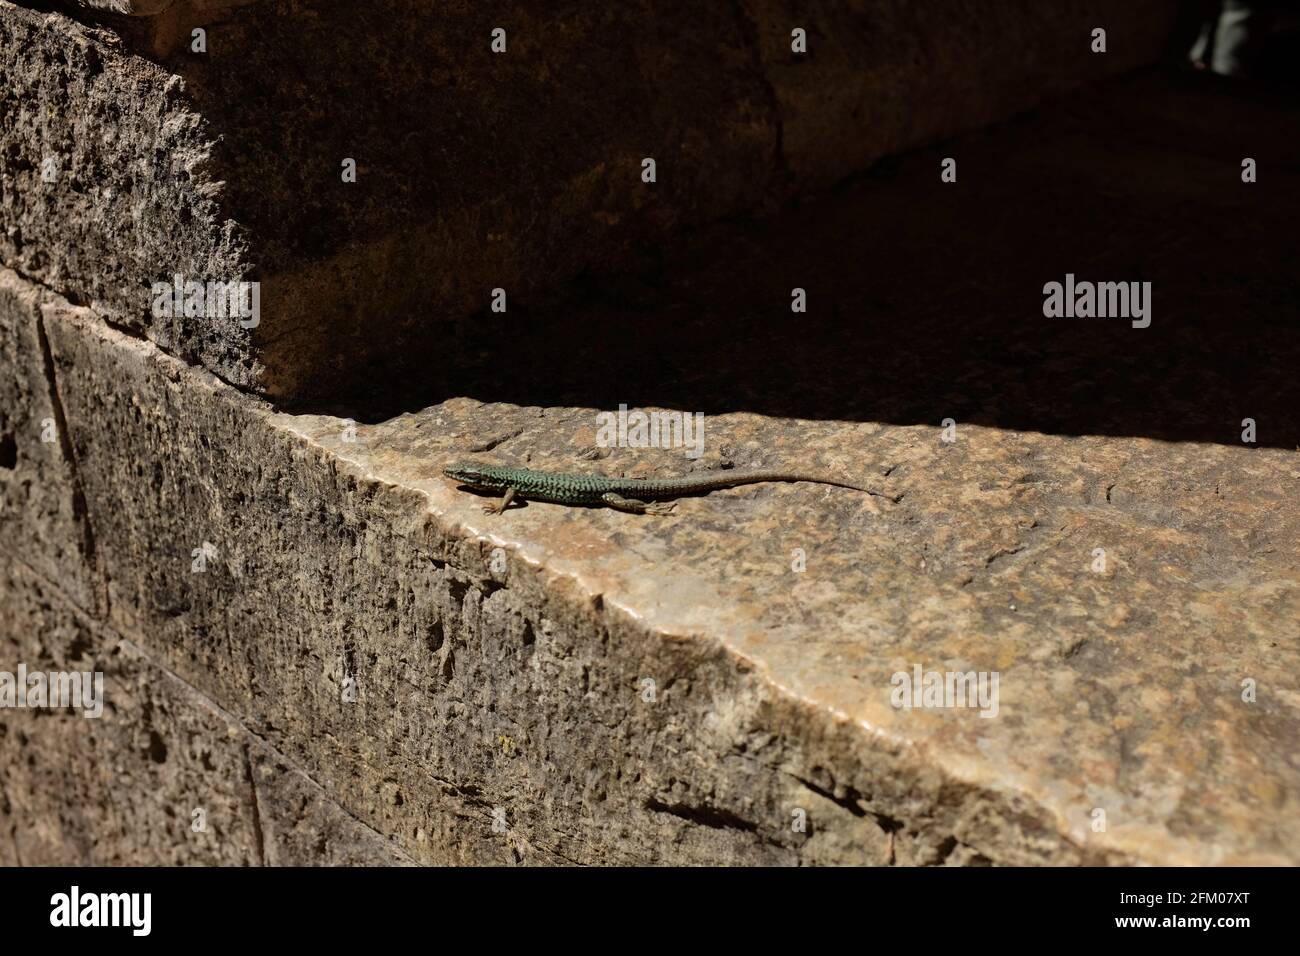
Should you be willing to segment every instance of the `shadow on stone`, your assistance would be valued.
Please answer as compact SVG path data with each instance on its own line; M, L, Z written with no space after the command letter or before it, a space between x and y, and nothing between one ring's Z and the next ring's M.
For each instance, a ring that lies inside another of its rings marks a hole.
M686 242L646 254L637 272L611 277L589 275L552 299L510 304L506 314L482 314L447 327L438 357L377 378L385 387L342 413L373 421L457 395L527 406L666 407L713 413L740 411L804 418L939 424L943 420L1061 434L1103 434L1233 444L1242 441L1243 419L1255 419L1260 446L1299 445L1300 284L1289 258L1300 191L1300 149L1284 141L1295 107L1261 100L1213 78L1152 72L1081 95L1040 114L897 160L836 190L765 220L745 220L699 231ZM1151 324L1137 329L1127 318L1045 318L1044 285L1069 275L1092 282L1151 282ZM958 159L958 182L940 183L940 162L949 155ZM1258 183L1242 183L1242 155L1257 158ZM807 313L790 310L794 288L806 290Z

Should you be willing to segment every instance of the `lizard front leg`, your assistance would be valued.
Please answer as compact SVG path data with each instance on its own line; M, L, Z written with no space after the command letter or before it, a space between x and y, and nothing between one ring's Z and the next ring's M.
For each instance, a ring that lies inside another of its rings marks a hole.
M635 499L626 498L613 492L603 494L601 500L607 506L623 512L636 514L668 515L673 509L676 503L650 503Z
M485 514L494 515L498 515L508 508L515 498L516 494L516 489L512 487L508 488L504 496L500 501L484 506L483 510Z

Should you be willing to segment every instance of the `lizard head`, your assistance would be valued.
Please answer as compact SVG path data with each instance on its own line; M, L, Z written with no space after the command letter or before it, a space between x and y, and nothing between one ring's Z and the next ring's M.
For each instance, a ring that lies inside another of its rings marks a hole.
M443 475L477 490L498 491L504 491L508 486L508 482L496 473L490 467L467 461L453 463L443 468Z

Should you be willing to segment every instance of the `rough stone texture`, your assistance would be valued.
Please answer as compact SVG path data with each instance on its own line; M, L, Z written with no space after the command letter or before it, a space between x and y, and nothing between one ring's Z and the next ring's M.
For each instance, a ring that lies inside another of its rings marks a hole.
M57 580L82 607L102 608L103 595L96 590L91 572L95 565L94 534L88 520L63 417L52 376L52 362L39 315L43 293L8 270L0 269L0 313L6 317L0 325L0 466L0 541L52 580Z
M12 674L21 661L34 670L102 671L105 675L103 717L88 719L70 710L5 710L0 725L0 863L54 865L389 865L409 859L379 835L358 823L304 776L222 710L152 663L131 643L94 624L56 588L18 562L0 553L0 668ZM195 808L204 811L205 828L194 831Z
M794 861L804 836L783 838L779 826L802 791L796 782L744 761L723 776L711 767L715 737L731 738L740 715L769 705L772 690L735 672L727 656L708 644L661 647L589 597L553 593L551 576L530 575L507 589L488 575L480 540L463 539L429 515L422 494L358 476L294 432L293 424L139 342L105 330L85 310L48 309L58 373L77 420L99 424L73 437L93 485L91 508L112 511L104 534L114 627L139 636L152 655L215 698L231 704L256 732L293 757L357 814L426 862ZM757 822L706 805L713 778L761 809L774 835L756 839ZM869 827L838 808L824 827L844 859L857 859L873 841L845 836ZM640 706L640 679L654 673L679 707ZM201 575L192 571L191 551L208 540L218 555ZM142 457L148 447L158 467L150 474L125 473L119 463ZM692 773L656 765L655 752L675 752ZM508 832L493 832L493 810L505 809ZM356 680L358 700L342 701L344 678ZM721 728L700 730L716 709L727 715ZM878 827L876 859L886 858Z
M319 400L369 386L384 372L412 377L441 357L442 321L486 310L492 288L505 288L517 303L582 271L624 268L637 251L681 230L842 178L890 151L998 118L1081 82L1154 59L1171 19L1174 0L1102 0L1060 8L1026 0L995 5L856 0L798 16L777 0L750 0L734 5L675 2L524 4L374 0L360 19L351 1L254 4L213 16L205 6L173 6L164 17L111 20L114 31L0 2L0 59L10 78L0 89L0 260L230 381L282 400ZM201 279L262 281L261 324L250 333L233 320L168 320L150 315L149 285L177 273ZM787 54L791 19L808 19L811 52L797 63ZM1088 32L1100 21L1111 28L1110 53L1090 54ZM509 53L489 53L488 33L502 23L509 28ZM208 53L189 53L190 26L207 23ZM658 162L658 183L642 184L639 164L648 155ZM359 162L358 183L339 181L344 156ZM53 184L41 181L46 159L60 169ZM1028 57L1019 41L1030 34L1038 53Z
M420 862L1009 863L1298 863L1300 513L1293 504L1300 463L1292 447L1297 289L1284 244L1298 188L1290 110L1140 76L1042 117L925 152L768 223L739 223L700 235L646 280L626 279L528 315L543 332L511 339L480 364L450 362L425 384L457 397L353 426L335 417L280 413L79 309L49 298L40 309L109 597L107 625L240 722L350 812ZM680 452L596 448L596 411L619 403L708 411L705 465L793 462L875 479L904 497L879 516L848 490L801 485L748 487L683 501L667 519L533 504L492 518L437 474L443 462L472 453L504 462L642 475L686 471ZM1155 281L1153 326L1042 318L1041 286L1069 271L1099 279ZM1000 672L999 715L892 708L890 677L915 667ZM1239 182L1241 142L1261 156L1261 182ZM958 185L937 182L941 156L960 156ZM807 287L811 312L791 319L789 289ZM1258 417L1259 448L1239 443L1242 416ZM958 419L958 442L942 442L939 421ZM214 555L200 574L191 562L205 541ZM599 342L569 330L607 328Z

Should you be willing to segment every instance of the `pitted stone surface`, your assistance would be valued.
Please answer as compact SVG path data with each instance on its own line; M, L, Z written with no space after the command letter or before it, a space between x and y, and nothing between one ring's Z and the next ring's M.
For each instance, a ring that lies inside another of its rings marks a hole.
M104 676L102 716L87 718L74 709L5 710L0 726L0 863L7 865L402 865L410 859L346 813L317 786L223 711L172 675L152 665L136 646L101 628L69 602L59 589L0 551L0 670L13 675L19 663L34 671L102 672Z
M60 401L53 378L52 360L41 321L40 307L49 296L11 272L0 267L0 400L0 540L51 579L59 579L67 592L83 607L102 609L103 595L94 578L94 534L86 513Z
M579 468L572 452L592 439L592 411L506 409L466 402L441 406L438 427L421 415L362 430L355 445L342 444L336 422L302 423L317 441L377 480L424 489L435 512L532 567L546 568L659 634L683 640L708 635L784 692L901 751L910 775L925 765L1043 807L1082 857L1212 863L1291 860L1300 832L1294 742L1300 726L1294 623L1300 616L1299 522L1289 503L1300 477L1294 452L1120 439L1052 437L968 427L956 445L944 445L937 428L778 422L740 415L711 419L714 439L739 462L811 461L840 474L883 476L906 498L882 518L871 516L851 492L805 486L739 489L681 503L671 517L646 521L612 512L533 504L500 517L482 516L477 499L429 476L471 442L522 429L497 456L534 467ZM1000 672L1001 709L989 720L972 711L901 711L890 705L891 676L924 670ZM663 454L618 451L592 468L603 473L664 474ZM960 824L955 836L999 861L1032 862L1052 841L997 850L965 830ZM1269 692L1249 704L1241 699L1246 680ZM1107 833L1090 830L1097 807L1107 812ZM790 570L799 552L807 555L807 572ZM1107 551L1103 571L1094 571L1096 547ZM882 812L912 822L885 803Z

